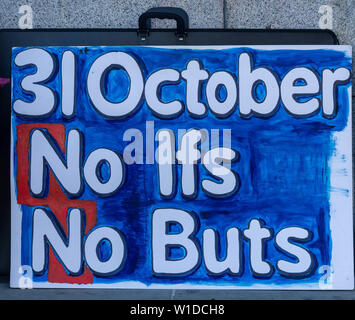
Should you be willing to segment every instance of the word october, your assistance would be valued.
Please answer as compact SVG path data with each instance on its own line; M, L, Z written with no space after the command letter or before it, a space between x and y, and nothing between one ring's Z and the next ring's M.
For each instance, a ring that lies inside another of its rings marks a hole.
M184 110L184 103L190 116L194 118L201 118L207 116L207 106L199 100L202 90L202 82L207 80L204 92L209 109L218 118L227 118L233 113L239 104L239 116L246 118L252 115L260 117L271 117L278 109L279 102L282 101L285 110L294 117L306 117L317 113L321 107L323 117L328 118L334 117L336 113L336 86L349 80L351 73L348 69L341 67L334 70L325 69L319 74L307 67L297 67L288 71L280 81L274 71L264 67L253 68L253 57L250 53L242 52L238 58L238 73L234 74L228 71L217 71L211 74L203 68L202 63L196 59L187 60L186 69L181 71L170 68L165 68L155 71L145 79L143 69L135 58L127 53L118 51L114 51L100 55L91 65L87 75L86 84L86 89L92 105L101 116L108 119L120 119L130 116L140 107L143 95L148 107L155 116L162 119L170 119L178 117ZM56 67L55 58L46 50L39 48L30 48L17 54L14 61L18 68L33 64L37 68L36 73L25 76L21 82L22 89L26 92L33 92L35 98L31 103L18 99L13 104L13 110L19 116L32 118L49 116L54 112L57 106L56 93L46 85L53 74ZM70 118L75 115L76 107L75 103L76 89L76 69L77 59L73 51L67 50L62 55L60 67L61 81L61 111L64 118ZM104 82L106 76L113 69L124 69L130 81L123 81L122 86L128 86L127 94L122 100L117 102L109 101L105 95ZM172 85L179 83L184 80L186 84L186 93L185 102L176 99L171 101L162 101L160 94L161 88L167 84ZM260 98L256 93L259 87L263 93Z

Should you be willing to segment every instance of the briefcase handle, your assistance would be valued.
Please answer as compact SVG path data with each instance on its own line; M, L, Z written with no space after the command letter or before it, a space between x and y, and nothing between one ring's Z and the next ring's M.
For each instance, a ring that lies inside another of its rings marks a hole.
M151 19L155 18L160 19L172 19L176 21L177 25L177 29L176 34L178 38L184 38L187 34L187 30L189 27L189 21L187 13L183 9L174 7L156 7L148 10L139 17L139 29L138 34L143 38L148 36L151 28Z

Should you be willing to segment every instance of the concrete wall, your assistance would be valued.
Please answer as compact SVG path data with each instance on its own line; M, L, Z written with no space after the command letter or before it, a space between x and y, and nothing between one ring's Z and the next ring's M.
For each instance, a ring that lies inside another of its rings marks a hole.
M353 0L183 0L179 1L169 0L164 1L138 0L125 1L121 0L41 0L1 0L0 5L0 28L19 28L19 18L24 14L19 13L19 7L27 4L31 6L33 14L33 28L137 28L139 15L151 7L160 6L174 6L183 8L189 15L191 28L295 28L299 29L305 28L318 29L322 14L318 11L323 4L331 7L333 12L333 30L339 38L342 44L355 44L355 25L353 21L355 13L355 4ZM155 23L155 27L172 27L173 23L163 22Z
M151 7L162 6L170 6L181 7L188 13L191 28L276 28L316 29L326 26L330 27L329 21L324 21L324 15L329 12L329 7L332 12L332 30L336 33L341 44L355 45L355 26L353 22L355 14L355 0L179 0L167 0L163 1L153 0L53 0L0 0L0 28L17 28L28 25L20 12L20 6L29 5L32 10L32 28L138 28L138 16ZM174 21L157 20L152 22L154 27L174 27ZM328 11L322 13L322 6L327 6Z

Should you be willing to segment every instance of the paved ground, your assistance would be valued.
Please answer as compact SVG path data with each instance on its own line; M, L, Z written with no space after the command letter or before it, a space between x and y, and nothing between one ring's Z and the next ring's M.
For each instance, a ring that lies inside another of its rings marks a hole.
M155 290L115 289L22 289L11 289L8 285L8 280L5 276L0 279L0 300L60 300L64 299L73 300L150 300L281 300L353 300L355 297L354 291L265 291L245 290L241 291L235 290Z
M189 15L191 28L276 28L319 29L323 14L319 12L322 5L329 5L332 10L332 28L338 37L341 44L355 44L355 25L353 21L355 14L355 0L198 0L167 0L163 1L153 0L46 0L0 0L0 28L16 28L30 21L21 19L24 15L20 11L20 6L30 4L32 11L32 28L138 28L138 16L148 9L155 6L177 6L183 8ZM8 288L8 281L5 277L0 279L0 299L153 299L355 299L355 291L318 292L302 291L287 292L283 291L231 291L165 290L89 290L77 289L73 290L53 289L21 290ZM0 247L0 274L7 274L9 267L8 250ZM154 27L174 27L173 23L165 21L154 21ZM7 231L1 229L1 233Z

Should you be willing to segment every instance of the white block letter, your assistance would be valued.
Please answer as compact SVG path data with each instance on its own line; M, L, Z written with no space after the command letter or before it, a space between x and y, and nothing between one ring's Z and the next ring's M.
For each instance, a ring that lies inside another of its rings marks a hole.
M181 145L180 150L177 151L176 156L177 159L182 166L181 173L181 177L182 195L186 198L190 199L195 197L197 193L197 187L196 183L197 177L197 170L196 165L197 161L201 158L201 152L197 148L197 144L201 142L202 135L200 130L192 129L183 134L181 141Z
M253 114L263 117L270 117L276 110L278 104L280 93L278 82L275 77L271 72L271 71L265 68L259 68L252 70L250 58L247 53L242 53L239 58L239 91L240 99L239 103L240 113L241 117L248 117ZM261 82L265 85L266 91L266 96L262 102L257 102L254 98L252 94L253 89L256 83Z
M302 117L309 116L313 114L318 111L319 106L319 102L317 98L312 98L305 102L298 102L295 98L296 96L313 94L317 94L319 91L319 82L316 76L312 70L302 67L291 69L287 74L286 74L281 83L281 95L284 106L287 111L293 115L297 117ZM295 84L297 80L301 80L306 84L299 85Z
M195 60L191 60L187 65L186 69L181 72L181 76L186 80L186 103L187 111L194 117L203 117L207 112L206 106L201 102L199 102L199 97L201 88L200 83L203 79L204 80L208 79L208 72L202 69L201 68L199 61Z
M85 163L84 168L84 176L87 183L92 190L97 194L101 196L109 196L119 190L123 183L125 175L124 168L124 164L119 155L113 151L108 149L103 148L99 148L90 153ZM110 173L109 177L105 182L100 174L101 165L105 162L108 164Z
M252 219L249 224L249 228L244 231L244 235L249 241L249 254L250 264L253 274L260 277L266 277L270 276L273 272L273 267L268 262L264 261L264 242L272 237L272 235L269 229L262 227L261 222L257 219Z
M236 161L240 154L232 149L226 148L215 148L205 153L205 154L202 160L203 165L209 172L213 176L222 180L222 183L218 183L212 180L207 179L203 179L201 183L202 190L206 193L212 197L218 198L230 196L238 190L239 184L239 177L235 172L228 168L219 164L222 160L231 163L229 162Z
M88 235L86 239L84 248L85 254L85 260L88 265L89 269L96 275L103 276L109 276L118 273L123 266L126 256L126 248L123 234L119 231L111 227L100 227L91 231ZM110 242L110 248L111 252L110 256L106 261L102 261L98 255L99 249L98 251L99 246L104 239Z
M36 68L36 73L25 76L21 82L21 88L26 91L33 93L35 99L31 102L27 102L19 99L13 102L13 110L17 115L25 117L44 117L48 116L53 112L56 105L56 98L54 92L48 87L42 84L51 77L54 71L54 59L50 53L40 48L32 48L19 52L15 57L14 62L17 66L22 67L30 65L34 65Z
M337 85L346 81L349 80L351 73L349 69L343 68L339 68L334 71L330 70L331 69L326 69L322 71L322 99L323 115L327 117L331 117L335 116L336 112L336 95Z
M239 275L241 271L241 256L240 239L239 230L236 228L231 228L227 230L226 239L227 237L226 250L226 255L223 261L219 260L218 254L216 249L221 244L218 244L219 239L218 232L212 229L206 229L203 233L203 255L206 268L208 272L214 275L219 275L223 274L227 272L232 275Z
M104 54L94 61L88 73L87 86L88 93L93 105L103 117L116 119L123 118L135 112L139 105L143 91L144 84L142 72L135 59L126 53L122 52L111 52ZM115 103L108 101L104 96L102 84L104 80L103 77L113 68L124 68L130 79L130 87L128 95L123 101Z
M196 227L194 219L189 212L177 209L168 209L157 209L153 212L152 219L152 262L153 272L158 275L175 275L188 273L194 270L197 266L200 260L200 254L197 246L194 240L193 236ZM185 254L184 258L177 260L167 260L167 249L172 246L177 246L185 248ZM169 223L177 223L182 227L182 232L177 234L168 234L167 228Z
M157 136L158 145L156 153L157 161L158 165L159 187L160 194L162 198L168 199L172 197L174 193L175 189L175 137L173 131L163 129L158 131Z
M169 102L161 102L159 95L159 90L160 86L167 82L171 82L175 83L179 81L180 77L179 72L174 69L163 69L157 71L150 75L146 82L145 87L145 97L148 107L152 110L153 114L160 118L166 119L170 119L176 117L183 111L183 107L180 101L176 100Z
M314 265L314 256L307 250L299 246L294 244L289 241L305 242L309 241L311 237L311 233L307 229L296 227L288 227L283 229L278 232L275 238L275 242L278 249L282 251L292 255L296 257L298 261L296 262L291 262L284 260L278 260L276 266L278 271L283 275L289 277L298 277L306 275L313 269Z
M83 224L83 217L81 211L75 207L69 210L68 240L61 229L60 225L55 221L53 215L40 208L35 208L33 215L32 251L32 268L35 273L41 274L45 271L48 259L48 243L50 244L57 257L69 272L72 276L81 274L82 264L82 240L84 227Z
M62 115L66 118L70 118L74 115L75 107L75 100L76 78L76 60L75 56L73 52L68 50L63 53L61 65L61 72L62 94Z
M225 71L218 71L213 73L207 83L206 88L206 95L208 103L212 113L217 117L221 118L225 118L229 116L234 110L236 106L237 96L237 91L236 82L233 76L229 73ZM227 96L223 102L219 98L219 91L221 86L225 86Z
M56 148L53 140L49 135L49 134L39 129L35 129L32 133L30 140L30 188L32 193L37 197L43 197L45 192L45 186L47 175L46 163L52 171L52 172L66 192L73 196L78 196L82 190L81 169L81 165L82 141L80 132L75 129L69 131L67 139L66 150L66 164L61 156L61 152Z

